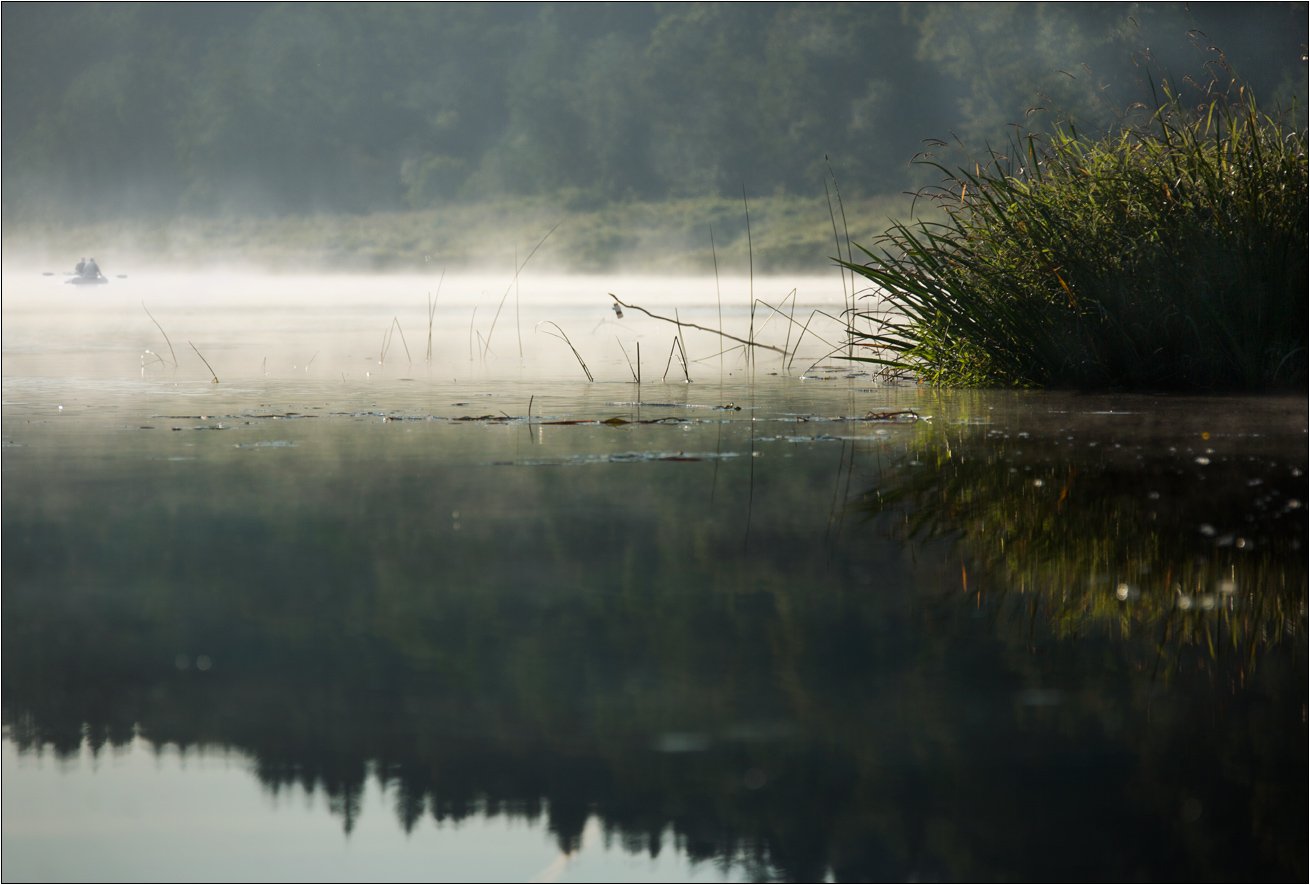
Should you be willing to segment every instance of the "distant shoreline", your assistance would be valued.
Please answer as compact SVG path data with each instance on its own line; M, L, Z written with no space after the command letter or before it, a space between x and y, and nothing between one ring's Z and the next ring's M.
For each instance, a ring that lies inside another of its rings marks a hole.
M379 213L109 220L77 224L5 220L3 239L5 262L59 267L91 254L112 266L147 263L199 267L236 264L278 271L400 272L522 265L530 256L532 269L578 272L624 270L671 273L724 273L824 272L832 268L837 246L834 225L845 251L847 234L853 243L868 242L895 217L908 217L911 198L900 194L835 204L835 225L826 199L780 196L740 199L701 198L588 206L564 197L494 200L421 211Z

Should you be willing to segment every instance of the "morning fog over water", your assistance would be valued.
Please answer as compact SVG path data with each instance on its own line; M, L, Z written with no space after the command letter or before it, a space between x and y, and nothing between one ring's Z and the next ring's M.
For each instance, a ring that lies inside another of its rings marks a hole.
M3 282L3 873L6 880L788 880L1306 878L1306 398L941 391L884 383L840 350L849 283L829 277L344 276L128 274L91 289L8 267ZM694 326L761 343L748 361L741 345Z

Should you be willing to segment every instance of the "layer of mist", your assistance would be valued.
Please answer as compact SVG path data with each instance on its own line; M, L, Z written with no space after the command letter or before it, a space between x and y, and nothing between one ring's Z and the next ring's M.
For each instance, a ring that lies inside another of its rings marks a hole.
M743 196L761 208L800 200L799 209L761 222L760 267L812 267L826 258L834 220L848 220L859 241L891 215L910 211L902 192L937 180L934 169L911 162L928 143L942 163L968 162L989 146L1003 149L1019 128L1040 132L1058 120L1093 135L1145 117L1165 81L1192 97L1239 79L1271 110L1305 107L1305 3L959 6L948 4L644 4L350 5L348 4L6 4L3 11L3 209L5 248L155 254L180 263L246 260L265 266L413 269L424 259L462 267L530 244L560 221L555 254L562 268L709 266L711 226L728 242L740 242ZM837 195L855 217L828 210Z

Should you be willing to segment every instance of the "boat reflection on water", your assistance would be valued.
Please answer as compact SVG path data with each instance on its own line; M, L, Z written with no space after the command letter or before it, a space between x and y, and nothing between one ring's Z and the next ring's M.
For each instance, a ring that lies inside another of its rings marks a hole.
M19 749L75 757L85 744L220 747L247 754L268 791L319 791L350 833L370 780L385 786L401 829L503 814L543 823L565 854L578 848L589 819L632 853L680 852L750 878L821 880L1303 877L1306 873L1306 599L1304 405L1282 406L1280 430L1226 432L1190 423L1180 405L1166 431L1139 418L1025 411L961 417L799 438L800 424L773 436L750 418L628 429L567 427L574 448L628 446L723 455L720 459L552 461L525 451L522 427L342 419L278 423L279 445L254 449L217 441L240 421L194 433L140 433L141 459L68 459L37 444L5 455L4 723ZM196 442L195 461L162 460L183 437ZM832 489L866 489L834 512Z

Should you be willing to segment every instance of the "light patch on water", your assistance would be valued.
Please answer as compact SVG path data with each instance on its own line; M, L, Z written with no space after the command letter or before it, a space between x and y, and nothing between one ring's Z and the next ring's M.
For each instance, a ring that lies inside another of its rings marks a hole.
M675 754L704 752L713 745L713 739L707 734L691 732L667 732L657 736L653 742L653 747L657 752Z
M1054 707L1063 703L1063 692L1058 690L1033 688L1024 690L1019 692L1016 699L1021 706L1030 707Z

